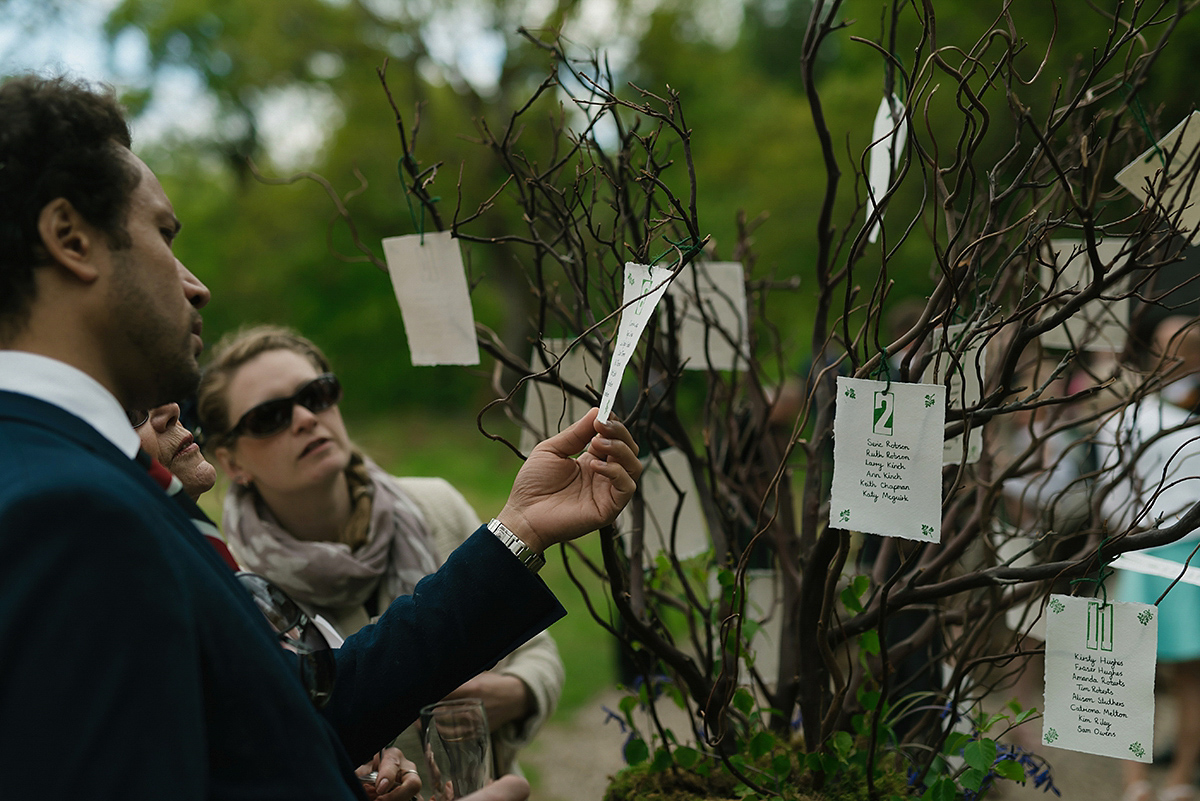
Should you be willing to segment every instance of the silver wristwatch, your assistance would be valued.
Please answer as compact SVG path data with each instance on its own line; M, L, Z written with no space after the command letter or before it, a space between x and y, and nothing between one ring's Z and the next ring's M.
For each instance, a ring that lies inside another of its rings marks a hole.
M518 537L502 523L494 517L487 525L488 530L495 534L508 550L514 554L526 568L536 574L545 565L545 559L543 555L531 549Z

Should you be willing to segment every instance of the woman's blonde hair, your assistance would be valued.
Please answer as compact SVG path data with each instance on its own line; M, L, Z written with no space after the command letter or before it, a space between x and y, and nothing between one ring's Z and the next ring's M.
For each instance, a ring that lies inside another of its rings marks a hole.
M229 418L228 390L231 379L240 367L263 353L276 350L287 350L303 356L321 373L332 372L328 360L319 347L293 329L275 325L257 325L243 328L222 337L213 349L211 358L203 373L197 396L197 411L205 448L210 449L228 444L226 440L233 423Z

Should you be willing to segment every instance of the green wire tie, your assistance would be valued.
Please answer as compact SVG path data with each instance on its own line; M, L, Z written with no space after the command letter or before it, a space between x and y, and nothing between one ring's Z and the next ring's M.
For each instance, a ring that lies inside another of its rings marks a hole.
M420 245L424 246L424 226L426 210L425 205L421 203L421 213L419 222L411 201L411 192L407 186L403 169L406 160L410 161L415 168L416 164L411 155L406 153L398 162L397 167L398 174L405 189L404 195L413 225L420 235ZM440 196L436 196L429 199L435 203L441 200Z

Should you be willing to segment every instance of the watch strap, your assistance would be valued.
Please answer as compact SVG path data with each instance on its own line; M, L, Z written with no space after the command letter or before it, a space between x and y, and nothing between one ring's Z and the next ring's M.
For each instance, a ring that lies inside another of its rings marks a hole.
M494 517L487 525L488 530L494 534L510 552L520 560L523 565L535 574L545 565L545 559L543 555L533 550L501 522Z

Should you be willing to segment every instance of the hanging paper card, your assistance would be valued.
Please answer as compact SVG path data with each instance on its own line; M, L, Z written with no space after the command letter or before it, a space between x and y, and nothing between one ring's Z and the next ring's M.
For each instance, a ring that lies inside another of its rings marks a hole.
M642 565L647 568L653 566L660 552L672 552L680 559L687 559L706 552L711 546L697 490L686 455L677 448L666 448L644 463L645 468L638 483L644 506L643 545ZM621 514L619 527L626 542L627 554L630 546L630 507Z
M532 428L523 429L519 446L522 452L528 454L538 442L561 431L581 417L591 406L588 402L563 390L562 385L568 384L582 389L598 383L601 375L599 363L581 343L567 351L573 340L551 338L543 340L545 353L535 344L528 362L533 369L541 372L565 353L558 365L559 383L530 380L525 383L524 419Z
M745 369L748 361L748 319L743 265L735 262L704 262L685 266L671 285L667 295L674 301L678 329L679 355L685 370L722 370Z
M1200 224L1200 203L1195 202L1192 197L1200 165L1200 112L1194 111L1153 147L1146 151L1116 175L1116 180L1154 212L1165 215L1172 227L1184 233L1195 231Z
M599 408L598 420L605 423L608 419L625 369L631 359L641 334L666 290L673 274L670 269L627 262L625 268L623 301L618 331Z
M872 134L872 144L869 150L867 216L869 221L891 185L894 173L902 162L907 135L907 129L904 123L904 108L898 96L892 95L882 100L876 114ZM882 210L868 231L868 241L873 243L877 240L881 226Z
M447 231L387 238L382 241L395 294L399 303L408 339L412 364L416 366L443 365L474 365L479 363L474 320L459 243Z
M1042 740L1045 745L1109 757L1146 762L1152 762L1155 663L1158 623L1156 606L1052 595L1046 609L1045 703Z
M970 340L964 349L962 339L968 328L965 323L948 326L949 347L942 347L943 330L939 327L933 330L930 347L934 354L922 378L922 382L947 384L948 375L948 403L950 409L961 409L974 406L981 398L981 377L986 372L986 352L982 346L984 341L981 337ZM968 464L977 462L982 452L982 426L974 425L970 430L966 449L964 454L963 435L958 434L943 442L943 464Z
M754 655L755 667L768 687L777 684L780 643L783 629L782 583L775 569L754 569L747 571L747 597L746 616L760 625L750 637L749 651Z
M945 385L901 383L838 377L834 425L834 461L830 513L830 527L932 542L940 541L943 436L946 404Z
M772 568L753 568L747 570L745 576L746 605L744 610L745 620L754 624L749 640L748 652L753 655L755 668L768 687L777 684L779 668L779 650L783 631L782 582L778 572ZM739 663L739 685L758 689L751 676L749 667L744 654ZM721 597L721 589L716 573L711 573L708 582L709 597L715 601ZM743 632L748 630L744 623Z
M1101 297L1089 302L1062 324L1042 335L1042 344L1048 347L1077 350L1119 352L1124 349L1129 323L1130 299L1116 297L1126 293L1129 281L1125 279L1106 290ZM1048 295L1078 292L1092 281L1092 264L1082 240L1050 240L1041 265L1041 285ZM1106 272L1114 268L1117 262L1128 255L1125 239L1106 239L1097 242L1097 252ZM1067 295L1045 307L1045 315L1054 314L1071 295Z

